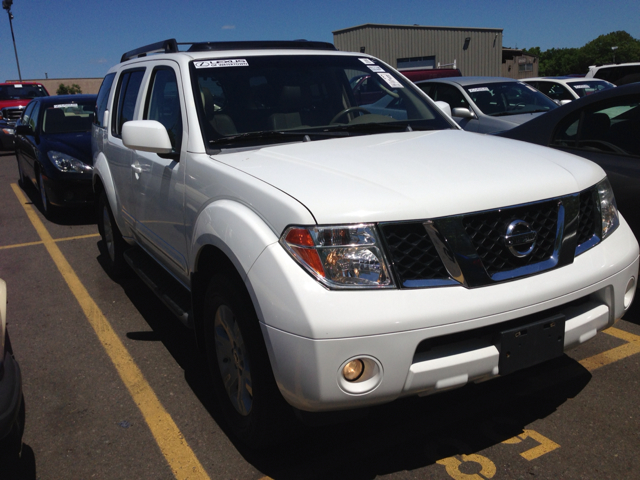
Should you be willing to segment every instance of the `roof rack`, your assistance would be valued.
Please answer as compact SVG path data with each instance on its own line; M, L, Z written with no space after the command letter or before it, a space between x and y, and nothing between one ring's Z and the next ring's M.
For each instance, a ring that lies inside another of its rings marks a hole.
M332 44L327 42L310 41L304 40L280 41L243 41L221 42L195 42L179 43L174 39L169 39L163 41L144 46L130 51L122 55L121 62L155 53L175 53L179 52L178 45L191 45L187 52L219 51L228 50L285 49L326 50L337 51L336 47Z
M175 39L170 39L152 44L135 49L130 51L123 54L121 58L121 62L124 62L130 59L135 58L143 57L151 53L174 53L178 52L178 45Z
M333 44L327 42L323 42L302 40L293 40L291 41L243 41L221 42L206 42L192 43L190 48L186 51L193 52L233 50L277 49L294 49L317 50L337 50Z

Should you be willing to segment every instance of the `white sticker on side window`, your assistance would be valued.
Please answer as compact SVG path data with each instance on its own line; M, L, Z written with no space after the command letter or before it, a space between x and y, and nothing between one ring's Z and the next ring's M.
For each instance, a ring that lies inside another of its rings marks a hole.
M225 60L219 60L199 61L195 61L194 65L196 69L207 68L233 67L249 66L246 59L229 59Z
M393 88L404 88L402 84L395 79L391 74L387 73L378 73L379 76L383 78L388 85Z
M375 65L367 67L372 71L375 72L383 72L384 74L385 70L382 67Z
M583 84L579 85L573 85L571 86L575 89L585 89L590 88L590 85L586 84Z
M76 104L58 104L54 105L54 108L76 108L79 106Z
M367 65L374 65L375 63L371 60L367 58L359 58L359 60L363 63Z
M478 87L476 88L471 88L467 91L470 93L473 93L487 91L487 92L490 91L488 87Z

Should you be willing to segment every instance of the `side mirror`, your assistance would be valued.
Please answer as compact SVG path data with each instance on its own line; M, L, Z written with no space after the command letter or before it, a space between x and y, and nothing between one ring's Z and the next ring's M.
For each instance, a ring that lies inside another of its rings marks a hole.
M476 116L470 109L461 107L453 108L452 115L454 117L467 118L472 119L477 118Z
M450 117L451 117L451 113L452 114L450 105L446 102L442 101L437 101L435 102L441 111L442 111Z
M33 135L34 133L30 125L17 125L16 128L16 135Z
M132 149L160 154L168 154L172 152L173 148L166 129L160 122L153 120L137 120L125 122L122 127L122 139L125 146Z

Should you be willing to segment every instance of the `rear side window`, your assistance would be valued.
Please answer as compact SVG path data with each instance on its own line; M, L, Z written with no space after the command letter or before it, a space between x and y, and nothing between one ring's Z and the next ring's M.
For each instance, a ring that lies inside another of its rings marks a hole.
M111 90L112 85L115 77L115 73L111 73L106 76L103 81L98 94L96 108L96 114L94 117L94 124L100 127L106 128L106 125L103 125L104 114L107 109L107 104Z
M121 137L122 125L126 122L133 119L136 102L144 74L144 69L139 69L123 72L119 79L118 88L114 102L114 110L112 118L112 134L117 137Z

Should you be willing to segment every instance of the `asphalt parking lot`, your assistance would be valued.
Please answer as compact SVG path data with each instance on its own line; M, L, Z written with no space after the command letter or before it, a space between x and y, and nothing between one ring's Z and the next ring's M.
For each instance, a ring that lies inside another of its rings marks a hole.
M251 452L229 438L190 331L180 325L140 280L132 277L116 283L102 270L97 229L90 211L64 213L51 221L43 218L35 189L20 189L15 156L6 152L0 156L0 275L7 283L9 301L7 319L13 347L22 370L26 405L26 426L22 459L14 466L0 466L0 479L219 479L474 479L636 479L640 468L640 306L636 303L623 320L585 345L551 362L499 379L430 397L407 399L369 410L367 416L335 425L301 429L293 441L264 452Z

